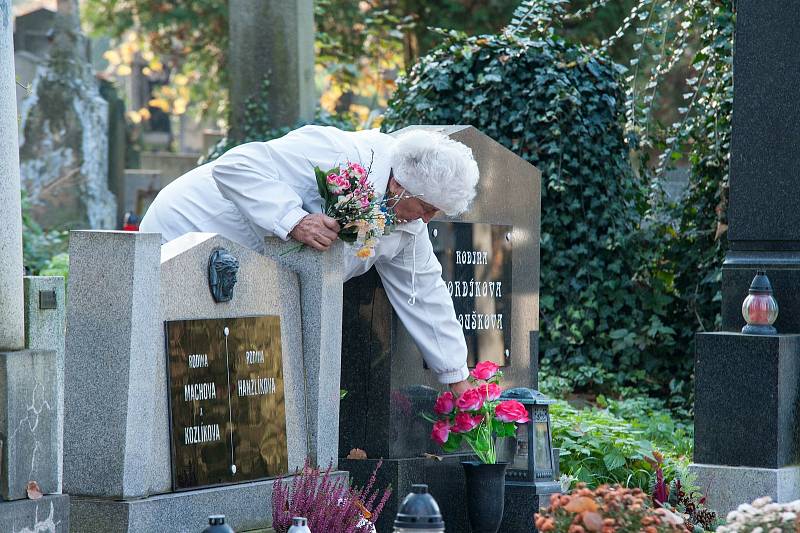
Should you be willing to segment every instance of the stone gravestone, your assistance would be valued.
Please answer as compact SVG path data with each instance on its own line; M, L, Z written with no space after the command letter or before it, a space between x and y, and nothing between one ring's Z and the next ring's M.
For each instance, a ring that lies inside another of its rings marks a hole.
M59 0L59 11L56 17L53 46L46 64L40 67L31 85L31 94L24 99L19 111L21 117L19 146L21 178L31 203L31 215L46 229L76 228L114 228L116 220L116 202L108 187L108 106L99 93L98 84L90 65L86 60L85 47L77 15L77 2L73 0Z
M695 367L695 448L693 469L698 477L698 485L706 489L709 506L723 515L743 503L765 495L782 502L800 498L800 322L800 203L798 192L800 170L794 140L800 133L800 110L795 101L800 78L794 59L800 51L800 4L770 1L740 0L737 4L734 63L734 93L730 168L729 247L722 270L722 332L697 334ZM765 268L781 310L775 324L780 336L741 335L744 324L741 307L757 269Z
M201 530L209 514L223 513L237 530L264 528L271 522L272 477L302 466L309 450L301 334L300 289L297 276L270 259L213 234L191 233L161 246L158 233L72 232L70 247L69 300L66 357L65 487L72 497L72 522L83 524L80 532L195 532ZM219 269L209 269L211 256L222 256Z
M11 29L11 1L0 0L0 131L5 132L0 137L0 220L0 305L0 464L0 531L46 531L62 533L68 529L68 497L61 494L59 395L60 380L57 353L59 341L58 328L54 326L55 338L37 334L48 330L47 323L57 320L59 303L54 300L47 311L33 311L25 293L22 272L22 231L17 137L14 60ZM28 484L34 480L45 495L37 499L29 499Z
M248 98L259 97L265 80L270 83L266 101L269 111L270 127L291 126L301 121L310 121L313 117L317 98L314 82L314 25L313 2L309 0L299 0L292 2L277 0L230 0L229 5L229 55L231 115L231 138L242 140L244 133L241 129L246 122Z
M41 8L19 16L15 18L14 39L14 48L16 52L26 51L40 57L46 57L49 53L52 42L56 13L49 9Z
M443 279L452 292L456 314L463 326L469 352L469 364L472 368L479 360L491 360L503 366L504 388L537 386L540 210L540 173L536 168L471 126L434 127L471 148L482 172L477 197L470 211L455 219L438 219L428 224L433 248L443 267ZM339 458L345 458L353 447L365 450L369 460L340 460L340 465L359 481L371 472L379 458L384 458L383 481L391 483L395 491L379 527L388 527L402 497L409 492L411 483L427 483L442 508L448 531L467 531L463 472L459 462L466 454L447 455L442 461L426 458L426 454L441 455L441 450L429 439L431 425L419 415L424 412L431 413L436 396L445 389L424 367L421 355L393 311L375 270L348 282L344 288L342 388L348 391L341 405ZM532 521L539 499L527 489L508 487L506 521L501 529L505 533L530 530L517 528Z

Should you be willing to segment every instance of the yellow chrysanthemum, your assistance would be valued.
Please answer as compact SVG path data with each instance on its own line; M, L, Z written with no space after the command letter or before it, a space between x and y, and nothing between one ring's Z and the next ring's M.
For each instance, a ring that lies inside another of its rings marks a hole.
M361 259L366 259L373 256L373 249L367 246L365 246L361 248L356 252L356 257L360 258Z

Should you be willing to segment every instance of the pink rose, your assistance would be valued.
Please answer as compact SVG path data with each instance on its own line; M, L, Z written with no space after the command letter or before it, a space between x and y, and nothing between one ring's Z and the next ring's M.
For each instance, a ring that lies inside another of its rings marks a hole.
M471 415L465 412L461 412L456 415L454 424L451 431L458 433L466 433L477 427L483 420L483 415Z
M503 422L514 422L521 423L530 422L525 407L519 402L515 400L508 400L500 403L495 410L495 414L497 419Z
M441 415L445 415L450 414L453 410L455 406L455 401L454 396L452 392L447 391L441 394L437 399L433 409L436 414Z
M440 445L444 445L448 439L450 430L450 423L446 420L439 420L434 424L433 429L431 433L431 439L435 442Z
M477 388L484 401L492 401L497 400L500 396L502 391L499 385L495 383L484 383L477 386Z
M475 411L480 410L484 402L483 398L476 388L466 390L456 401L456 404L459 409L466 411Z
M499 370L499 366L493 362L489 361L483 361L476 366L470 373L473 378L480 380L487 380L493 377Z

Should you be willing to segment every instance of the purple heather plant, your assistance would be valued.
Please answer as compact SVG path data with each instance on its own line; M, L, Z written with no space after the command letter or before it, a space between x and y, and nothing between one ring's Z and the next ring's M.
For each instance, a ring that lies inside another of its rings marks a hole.
M342 479L336 479L331 476L332 464L322 471L307 460L303 470L297 472L291 482L282 478L277 479L273 488L273 529L278 533L286 533L292 524L292 517L301 516L308 518L308 526L312 531L346 533L372 533L376 522L391 493L391 489L386 487L378 500L381 491L373 489L382 460L378 463L366 486L359 488L348 484Z

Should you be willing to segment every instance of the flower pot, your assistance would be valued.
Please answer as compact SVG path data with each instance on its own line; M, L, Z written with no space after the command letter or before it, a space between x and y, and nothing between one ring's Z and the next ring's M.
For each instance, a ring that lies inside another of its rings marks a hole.
M484 464L477 461L465 461L461 463L465 471L466 485L466 496L468 515L472 533L497 533L501 525L504 508L505 486L505 473L508 463Z

